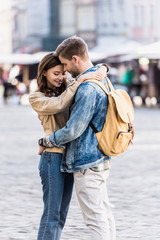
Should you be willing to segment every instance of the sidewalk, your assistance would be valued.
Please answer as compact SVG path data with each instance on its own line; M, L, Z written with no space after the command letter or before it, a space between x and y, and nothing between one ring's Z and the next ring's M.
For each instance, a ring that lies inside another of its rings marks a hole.
M137 239L144 240L160 240L160 189L159 185L160 181L160 109L136 109L136 114L134 123L136 132L134 143L127 152L118 157L112 159L112 168L108 184L108 192L116 221L117 229L117 240L133 240ZM38 149L37 140L43 136L42 127L35 113L28 107L19 106L15 107L5 106L7 107L0 107L0 148L1 152L0 163L0 240L36 240L39 222L42 210L42 198L41 185L38 170L39 157L37 154ZM89 240L89 234L88 230L84 225L79 206L74 192L67 222L62 235L62 240Z

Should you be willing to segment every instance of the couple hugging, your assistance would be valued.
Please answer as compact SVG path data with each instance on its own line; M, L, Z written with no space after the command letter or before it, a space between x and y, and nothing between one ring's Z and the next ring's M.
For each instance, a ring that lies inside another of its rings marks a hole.
M66 39L59 45L54 53L50 53L43 58L39 64L37 78L38 90L30 94L29 100L32 107L37 113L43 125L45 136L39 140L39 154L41 155L39 165L39 172L41 179L43 190L43 196L44 208L40 223L38 235L38 240L59 240L64 226L72 194L73 184L74 181L77 196L82 212L85 223L90 228L91 240L116 240L115 224L108 198L106 185L110 169L110 157L103 154L97 147L98 142L95 133L89 124L92 122L99 132L102 130L107 111L108 97L98 85L88 80L95 79L105 83L105 76L108 69L107 65L101 64L94 67L89 57L87 45L84 40L78 37L71 37ZM73 77L72 81L67 80L68 72Z

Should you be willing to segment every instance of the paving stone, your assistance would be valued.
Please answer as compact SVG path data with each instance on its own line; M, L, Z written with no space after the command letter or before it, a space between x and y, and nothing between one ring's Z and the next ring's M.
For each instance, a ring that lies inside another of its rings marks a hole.
M144 240L160 240L160 192L159 188L160 178L160 113L159 109L146 109L140 108L135 110L135 139L133 144L127 152L117 157L112 158L112 167L108 184L108 191L113 212L115 217L117 230L117 240L133 240L137 239ZM43 136L43 130L36 115L29 106L1 106L0 109L0 206L0 240L36 240L38 228L43 206L42 199L41 185L38 170L39 157L37 154L38 150L37 139ZM66 224L62 236L61 240L90 240L88 228L84 225L79 205L74 191Z

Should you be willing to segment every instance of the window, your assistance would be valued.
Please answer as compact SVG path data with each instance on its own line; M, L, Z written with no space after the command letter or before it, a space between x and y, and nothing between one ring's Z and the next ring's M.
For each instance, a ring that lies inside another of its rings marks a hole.
M145 10L143 5L141 5L140 8L140 27L142 28L144 26L145 20L144 21L145 17Z
M154 27L154 6L152 5L150 5L150 27Z
M138 8L135 4L134 6L134 27L137 28L138 26Z

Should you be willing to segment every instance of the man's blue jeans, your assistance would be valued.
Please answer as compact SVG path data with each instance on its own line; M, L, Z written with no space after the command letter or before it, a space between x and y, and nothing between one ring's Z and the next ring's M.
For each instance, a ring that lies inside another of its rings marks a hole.
M62 230L64 226L71 198L73 186L73 175L70 173L60 173L60 167L63 155L59 153L44 152L41 157L39 165L39 170L42 184L43 188L43 199L44 205L43 216L42 214L38 235L38 240L59 240L61 235Z

